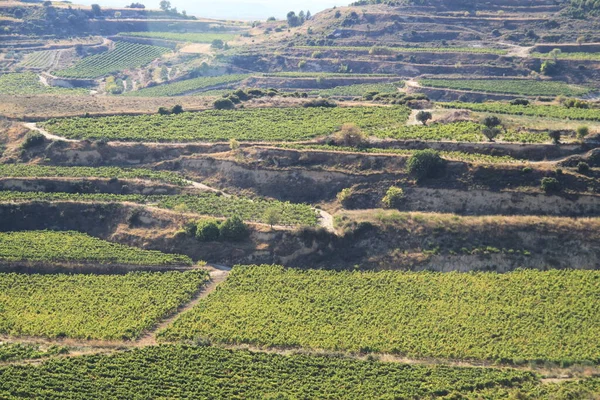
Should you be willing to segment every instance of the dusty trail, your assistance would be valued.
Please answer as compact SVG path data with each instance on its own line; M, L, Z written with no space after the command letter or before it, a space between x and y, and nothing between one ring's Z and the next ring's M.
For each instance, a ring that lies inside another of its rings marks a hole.
M142 347L156 345L157 343L156 337L158 333L175 321L179 316L196 306L202 299L206 297L216 289L217 285L224 281L227 277L230 269L215 269L210 272L210 281L193 297L191 301L181 307L174 313L170 316L164 319L159 323L150 331L134 342L133 347ZM228 268L223 266L218 266L222 268Z

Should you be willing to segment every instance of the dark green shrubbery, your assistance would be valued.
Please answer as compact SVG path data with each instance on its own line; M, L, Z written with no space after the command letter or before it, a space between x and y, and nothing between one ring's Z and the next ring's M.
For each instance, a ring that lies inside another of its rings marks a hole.
M321 98L317 99L316 99L308 101L304 103L303 102L303 107L307 108L310 107L325 107L330 108L337 107L337 103L333 101Z
M408 172L419 180L436 177L442 174L445 168L446 164L445 160L442 159L438 151L430 149L416 151L409 159L407 162L407 166Z
M560 192L561 188L561 185L559 181L555 178L550 177L546 177L542 179L541 183L541 187L544 192L548 194L556 193Z
M241 218L237 216L234 216L224 221L219 227L221 239L233 241L240 241L246 238L249 233L248 228Z
M22 146L23 149L27 149L43 144L45 140L44 136L41 133L37 132L28 132L26 135L24 140L21 146Z
M230 110L235 108L235 105L231 99L227 98L223 98L221 99L217 99L213 104L214 108L218 110Z
M205 242L218 240L220 236L220 231L219 222L215 219L205 219L207 220L202 220L197 223L195 231L195 237L199 240Z

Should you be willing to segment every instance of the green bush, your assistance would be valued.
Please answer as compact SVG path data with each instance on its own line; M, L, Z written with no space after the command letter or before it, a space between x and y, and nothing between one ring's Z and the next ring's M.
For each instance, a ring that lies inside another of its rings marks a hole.
M581 139L585 138L589 133L589 127L584 125L585 126L579 126L576 131L577 132L577 136Z
M577 166L577 171L580 173L584 174L588 172L589 172L590 168L588 163L584 162L580 162Z
M424 150L418 150L408 159L407 166L408 172L419 180L439 176L444 171L446 164L444 160L440 156L439 152L431 149L426 149Z
M560 192L561 188L561 185L559 181L555 178L550 177L546 177L542 179L541 183L541 187L544 192L548 194Z
M198 240L205 242L218 240L220 236L220 232L219 225L218 221L214 219L206 219L200 221L197 223L195 235Z
M23 140L22 147L23 149L27 149L43 144L45 139L43 135L41 133L37 132L28 132L25 137L24 142Z
M353 192L352 188L345 188L336 195L336 197L338 201L343 207L347 207L350 201Z
M246 238L249 233L248 228L241 218L237 216L232 217L227 219L220 225L219 229L220 233L220 237L225 240L236 241L240 241Z
M404 200L405 196L403 189L393 186L388 189L387 193L382 200L383 205L387 208L399 208Z
M213 104L214 108L220 110L234 109L235 105L231 99L227 98L222 98L224 99L217 99Z

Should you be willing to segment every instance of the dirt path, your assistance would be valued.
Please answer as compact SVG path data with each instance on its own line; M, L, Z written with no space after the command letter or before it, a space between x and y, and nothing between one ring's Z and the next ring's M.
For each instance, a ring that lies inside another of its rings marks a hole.
M69 139L52 134L45 130L39 127L38 127L36 123L24 123L23 125L30 130L36 131L40 133L45 137L50 140L64 141L69 142L79 142L79 140L73 139Z
M145 334L139 339L135 341L133 345L136 347L142 347L155 345L157 344L156 337L157 334L168 326L182 314L196 306L202 299L206 297L216 289L217 285L225 280L229 273L228 267L218 266L214 270L210 272L210 280L196 295L192 300L180 308L172 315L164 319L159 323L150 331Z
M499 44L509 47L512 50L509 50L507 56L514 56L524 58L528 58L530 53L533 48L533 46L527 47L517 45L509 43L503 42L499 42Z

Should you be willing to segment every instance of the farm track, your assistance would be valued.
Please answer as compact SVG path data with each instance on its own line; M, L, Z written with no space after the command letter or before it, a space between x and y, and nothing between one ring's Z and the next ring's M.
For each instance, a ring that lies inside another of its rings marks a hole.
M205 298L216 289L217 285L224 281L227 277L229 273L229 270L223 269L216 269L210 272L210 279L208 283L200 289L200 291L193 297L191 301L181 307L174 313L160 322L154 328L139 339L134 342L134 347L143 347L157 344L156 335L161 331L174 322L179 316L195 307L203 298Z

